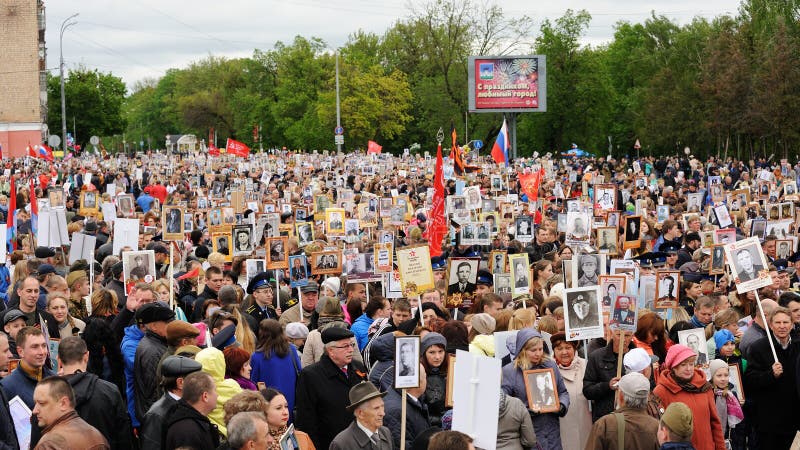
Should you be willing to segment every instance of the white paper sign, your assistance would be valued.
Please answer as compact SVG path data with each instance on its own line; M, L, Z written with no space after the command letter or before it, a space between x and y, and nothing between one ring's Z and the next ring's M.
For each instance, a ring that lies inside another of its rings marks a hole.
M113 254L117 255L123 247L127 246L133 249L138 249L139 225L139 219L128 219L118 218L115 222L114 226L113 247Z
M116 207L113 203L105 202L101 204L101 211L103 215L104 220L108 223L113 223L117 218Z
M501 382L501 360L473 354L458 349L454 371L453 392L460 393L453 396L453 414L452 429L467 434L473 438L475 447L487 450L496 450L499 412L498 408Z
M26 449L30 447L31 429L31 418L32 412L19 396L15 396L8 404L11 417L15 428L20 449Z
M106 188L106 191L112 199L116 196L116 185L114 184L108 184Z
M5 244L6 242L7 230L6 226L0 226L0 243L4 243L0 247L0 264L5 264L7 256L7 247Z
M73 264L78 260L83 259L90 262L93 258L92 254L96 244L97 236L86 235L82 233L73 233L72 238L72 242L70 246L69 259L69 263Z
M69 243L69 238L67 230L65 211L62 207L54 209L44 208L39 211L39 220L37 234L38 245L46 247L58 247Z

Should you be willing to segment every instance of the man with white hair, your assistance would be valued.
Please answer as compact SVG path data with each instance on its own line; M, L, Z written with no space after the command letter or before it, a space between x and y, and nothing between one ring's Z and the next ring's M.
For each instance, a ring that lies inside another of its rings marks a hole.
M350 389L349 393L350 405L346 408L354 413L355 419L347 428L339 433L330 444L330 450L360 449L381 450L389 450L393 448L392 436L390 430L382 424L385 414L383 398L387 392L380 393L371 382L363 382Z
M248 411L244 411L238 413L232 417L227 427L228 435L228 446L233 450L266 450L274 444L274 439L269 432L269 428L266 418L262 412Z
M657 432L659 422L647 414L647 405L650 392L650 382L645 376L637 372L625 374L618 382L618 389L616 394L618 407L616 411L606 415L595 422L593 426L585 448L599 450L625 448L647 449L658 448Z

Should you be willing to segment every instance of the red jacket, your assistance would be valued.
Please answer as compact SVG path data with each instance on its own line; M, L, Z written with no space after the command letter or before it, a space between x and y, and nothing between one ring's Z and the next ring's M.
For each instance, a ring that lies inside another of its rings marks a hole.
M158 199L161 205L163 205L168 194L166 189L163 185L157 184L159 185L150 185L143 190L150 195Z
M664 370L658 379L658 383L652 392L658 396L664 408L674 402L681 402L687 405L693 413L694 425L694 431L692 437L692 443L696 450L725 450L724 438L720 420L717 413L713 389L709 387L705 392L689 392L682 389L673 377L671 371ZM690 383L698 389L707 383L705 373L699 369L695 369L694 375Z

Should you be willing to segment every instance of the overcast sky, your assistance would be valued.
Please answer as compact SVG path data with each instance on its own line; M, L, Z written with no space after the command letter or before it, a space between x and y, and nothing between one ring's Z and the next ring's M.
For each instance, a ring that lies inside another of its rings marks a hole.
M271 49L277 41L290 42L296 35L321 37L332 49L346 42L348 34L359 29L381 34L398 20L409 17L408 0L227 0L221 1L187 0L59 0L46 3L47 27L48 68L57 70L59 62L59 29L62 21L72 14L79 13L76 25L69 28L64 35L64 58L67 69L82 65L120 76L128 86L145 77L161 77L168 68L178 68L210 55L230 57L250 56L255 48ZM506 0L501 4L508 15L527 15L534 19L536 31L544 18L556 19L568 9L587 9L593 18L584 40L585 44L596 45L609 41L613 37L614 24L619 21L642 22L654 11L681 24L687 23L695 16L710 18L723 14L737 15L739 0L564 0L556 2L532 2L524 0ZM415 5L424 3L414 0Z

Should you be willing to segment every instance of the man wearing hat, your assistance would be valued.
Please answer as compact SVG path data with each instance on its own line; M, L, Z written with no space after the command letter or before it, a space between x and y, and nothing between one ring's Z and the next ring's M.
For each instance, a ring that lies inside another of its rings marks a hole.
M261 272L251 279L247 287L246 292L252 296L254 303L245 311L250 315L259 323L265 319L279 319L278 314L273 304L274 298L274 288L275 280L266 272Z
M694 429L692 410L685 404L680 402L676 402L669 405L662 416L658 426L657 436L659 444L661 445L660 450L694 450L691 440Z
M645 376L637 372L631 372L620 378L616 395L618 407L616 411L606 415L595 422L585 447L587 449L620 449L624 448L641 449L652 449L658 447L657 434L659 424L657 420L647 414L647 402L650 391L650 382Z
M351 388L367 379L367 371L363 364L352 360L355 345L353 332L345 328L329 327L321 332L325 353L318 362L303 368L297 381L296 394L296 409L295 424L296 428L309 434L316 448L328 449L335 436L349 426L354 416L346 407L350 402L349 393Z
M165 393L157 402L152 405L145 415L140 430L141 450L161 450L162 425L165 421L168 412L178 401L182 397L184 378L191 373L202 370L202 365L190 358L179 356L168 356L163 362L161 369L162 378L161 385Z
M310 280L307 284L300 288L301 294L301 301L297 304L285 310L282 314L279 321L284 326L291 322L301 321L305 325L312 331L316 326L316 320L318 316L316 309L319 292L318 284L314 280Z
M145 334L136 349L134 363L134 387L135 407L137 419L141 422L149 408L158 400L158 389L157 370L159 361L167 349L166 332L167 326L175 317L174 311L162 303L148 303L138 308L135 315L137 324L145 327Z
M132 435L130 419L127 414L126 408L118 388L113 384L100 378L87 370L89 355L86 343L81 337L71 336L61 339L58 350L58 359L63 375L69 383L75 393L76 408L78 415L90 425L94 427L106 438L113 449L132 449Z
M684 264L693 260L693 252L699 248L702 242L699 233L691 232L685 235L685 245L677 251L678 258L675 266L679 268Z
M383 397L387 394L379 392L371 382L362 382L350 388L349 395L350 404L346 409L354 413L355 419L348 427L337 435L331 443L329 449L336 450L366 449L371 450L391 450L393 446L391 433L387 427L382 425L385 414Z

